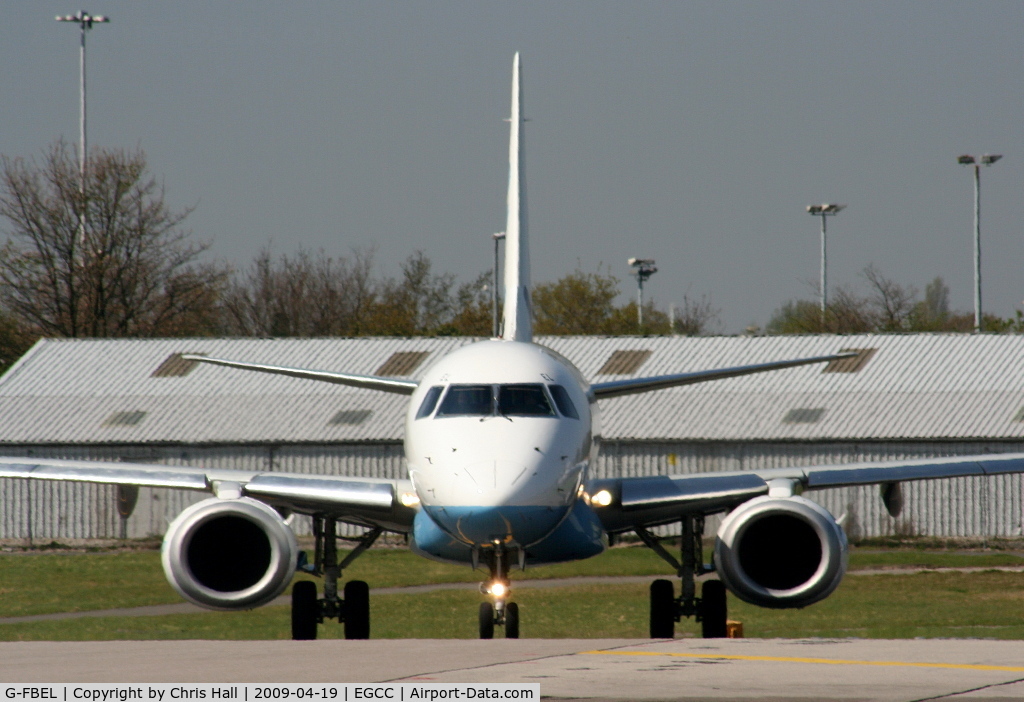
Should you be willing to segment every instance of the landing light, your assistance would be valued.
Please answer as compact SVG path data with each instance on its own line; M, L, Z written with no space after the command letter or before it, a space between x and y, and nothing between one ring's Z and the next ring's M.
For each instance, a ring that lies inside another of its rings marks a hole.
M402 505L409 508L419 506L420 500L417 494L413 492L402 492L399 498Z
M503 582L492 582L488 588L488 594L497 598L504 598L508 593L509 589Z
M591 500L592 504L599 506L607 506L611 504L612 500L612 495L607 489L603 489L592 495Z

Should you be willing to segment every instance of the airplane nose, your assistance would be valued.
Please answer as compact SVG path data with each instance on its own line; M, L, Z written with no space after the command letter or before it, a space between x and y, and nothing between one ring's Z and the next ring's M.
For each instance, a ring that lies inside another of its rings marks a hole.
M443 506L424 506L425 511L440 527L454 537L467 544L490 544L499 543L526 546L541 540L557 527L568 511L569 506Z
M536 451L527 454L501 459L479 460L457 465L450 465L443 478L433 483L430 499L424 501L424 509L442 529L458 540L471 544L509 543L528 545L546 537L566 515L575 492L575 472L561 461L552 462ZM439 471L433 476L440 479Z

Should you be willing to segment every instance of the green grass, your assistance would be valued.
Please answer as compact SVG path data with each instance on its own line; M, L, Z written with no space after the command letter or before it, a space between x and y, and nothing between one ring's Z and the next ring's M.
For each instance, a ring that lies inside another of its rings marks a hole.
M181 602L181 598L164 579L159 551L133 551L109 554L28 553L12 555L0 555L0 617L131 607ZM375 588L451 582L480 582L484 577L484 571L472 571L469 567L442 564L419 557L404 548L370 550L362 555L345 573L345 578L366 580ZM616 548L590 560L537 568L515 575L514 579L570 577L593 575L644 575L671 574L671 568L646 548Z
M1015 566L1024 568L1024 557L1013 553L977 551L973 552L955 551L927 551L902 549L892 550L855 549L851 552L850 569L897 568L933 568Z
M802 610L768 610L741 603L730 595L730 618L743 621L746 637L864 637L869 638L968 637L1024 639L1024 574L990 571L978 573L933 572L847 577L832 598ZM111 554L33 554L0 556L0 617L181 602L164 580L157 552L131 552ZM515 599L521 606L523 637L645 638L647 626L647 584L589 584L547 589L514 586L523 578L598 575L667 575L671 569L645 548L620 548L588 561L529 570L513 577ZM289 636L288 607L266 607L249 612L223 613L216 612L148 617L105 617L0 625L0 640L217 639L280 639ZM475 638L476 610L482 596L471 589L406 595L385 594L372 597L373 638ZM402 549L384 549L364 554L345 576L367 580L373 587L480 580L483 573L423 560ZM1024 559L1008 553L854 550L850 569L898 566L926 567L1021 565ZM320 638L340 638L342 627L335 622L320 625ZM699 626L685 619L677 628L678 635L696 635Z

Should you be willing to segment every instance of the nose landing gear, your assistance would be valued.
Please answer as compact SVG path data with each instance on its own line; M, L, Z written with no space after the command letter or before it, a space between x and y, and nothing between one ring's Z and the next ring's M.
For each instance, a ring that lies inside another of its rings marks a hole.
M493 639L495 626L503 626L506 639L518 639L520 634L519 608L517 603L508 601L510 594L510 586L508 576L508 550L496 545L488 560L490 578L480 586L481 592L489 597L491 601L481 603L479 610L479 639Z

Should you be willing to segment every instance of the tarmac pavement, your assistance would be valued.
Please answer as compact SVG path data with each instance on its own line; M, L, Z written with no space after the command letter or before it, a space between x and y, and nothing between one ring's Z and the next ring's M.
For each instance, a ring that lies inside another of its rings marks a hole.
M434 682L539 683L543 698L566 700L851 700L912 701L949 699L973 701L1024 700L1024 641L958 640L764 639L591 640L496 640L226 641L0 642L0 679L4 682L299 682Z

